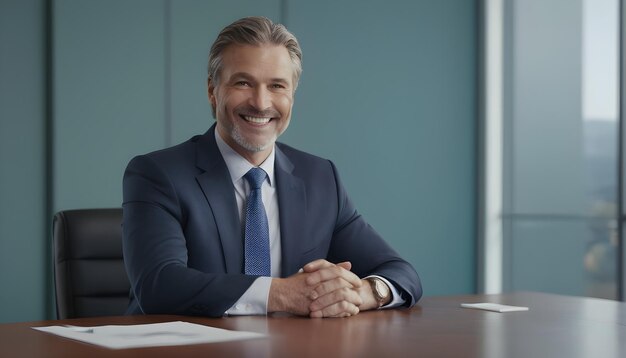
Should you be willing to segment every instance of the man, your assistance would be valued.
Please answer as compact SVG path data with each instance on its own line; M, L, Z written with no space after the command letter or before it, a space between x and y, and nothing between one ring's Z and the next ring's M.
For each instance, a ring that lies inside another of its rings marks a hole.
M216 122L206 133L174 147L133 158L124 174L123 245L126 268L132 285L131 300L127 313L163 313L210 316L260 314L280 311L313 317L347 317L369 309L415 305L422 293L420 281L414 269L397 255L357 212L345 191L332 162L302 152L275 141L289 125L295 92L300 75L302 54L296 38L282 26L260 16L240 19L222 30L211 49L209 59L208 96Z

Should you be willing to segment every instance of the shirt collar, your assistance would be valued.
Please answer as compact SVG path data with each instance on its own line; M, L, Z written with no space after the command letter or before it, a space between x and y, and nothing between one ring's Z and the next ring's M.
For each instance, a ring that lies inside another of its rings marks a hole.
M217 128L215 130L215 135L216 143L229 171L233 184L238 183L248 171L254 167L253 165L240 155L223 140L219 134ZM259 167L266 172L270 187L274 187L274 173L275 151L275 147L273 144L271 153L268 157Z

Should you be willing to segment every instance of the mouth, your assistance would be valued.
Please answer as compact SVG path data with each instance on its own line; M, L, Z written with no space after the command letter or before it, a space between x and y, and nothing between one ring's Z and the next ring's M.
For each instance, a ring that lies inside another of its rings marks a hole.
M269 123L272 118L273 117L259 117L244 115L239 115L242 119L249 123L251 123L257 125L263 125Z

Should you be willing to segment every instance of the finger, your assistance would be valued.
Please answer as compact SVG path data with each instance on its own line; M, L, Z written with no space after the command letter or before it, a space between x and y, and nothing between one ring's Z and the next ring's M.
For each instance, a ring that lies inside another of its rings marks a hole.
M310 273L319 270L323 268L330 267L334 266L334 264L326 260L322 259L318 259L307 264L302 268L304 272Z
M301 272L308 272L308 273L316 271L323 268L330 267L334 266L335 264L323 259L319 259L314 261L313 261L304 266L301 270ZM347 261L343 262L341 262L335 265L342 267L347 270L351 270L352 267L351 262Z
M310 274L306 279L305 283L311 286L315 286L322 282L340 277L350 283L352 287L357 288L362 285L360 278L350 271L347 270L340 266L332 266L321 269Z
M309 306L309 311L318 311L345 301L346 302L354 305L359 306L363 303L362 299L357 291L349 288L340 288L342 289L335 290L314 300Z
M359 313L359 308L355 305L346 301L342 301L327 307L321 310L313 311L308 315L312 318L333 317L349 317L355 315Z
M350 317L354 315L356 315L346 312L344 312L340 314L332 316L329 316L325 317L323 312L321 311L314 311L316 312L311 312L309 315L310 318L343 318Z
M360 278L353 273L340 266L333 265L333 266L324 268L317 271L311 273L306 279L306 283L311 286L315 286L322 282L333 279L339 277L343 278L350 283L353 287L357 288L362 285Z
M337 318L350 317L358 314L359 312L360 314L360 309L358 306L354 306L348 311L346 311L336 315L328 316L330 318Z
M314 300L333 291L343 288L351 288L353 287L351 283L340 277L334 279L328 280L321 283L316 287L312 290L309 296L310 299Z

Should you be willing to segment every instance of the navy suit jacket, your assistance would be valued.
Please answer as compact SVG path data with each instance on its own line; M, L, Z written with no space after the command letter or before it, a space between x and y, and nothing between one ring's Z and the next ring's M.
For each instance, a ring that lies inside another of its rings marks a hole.
M127 314L162 313L192 315L221 316L241 297L257 277L244 274L244 240L231 177L215 141L215 125L205 133L176 146L133 158L126 169L123 184L123 248L125 264L131 283L131 298ZM419 277L411 265L402 259L365 221L356 211L339 179L335 166L331 162L277 143L276 147L275 168L281 237L283 278L294 274L307 263L317 259L325 259L331 262L351 261L353 272L360 277L375 274L386 278L398 288L408 307L414 305L422 293Z

